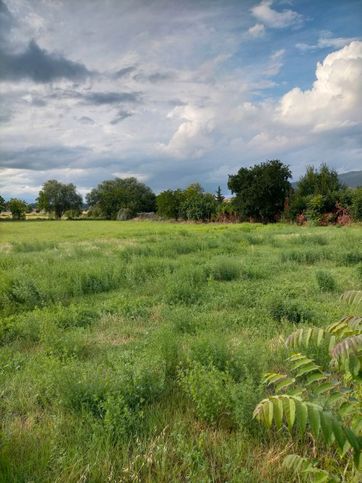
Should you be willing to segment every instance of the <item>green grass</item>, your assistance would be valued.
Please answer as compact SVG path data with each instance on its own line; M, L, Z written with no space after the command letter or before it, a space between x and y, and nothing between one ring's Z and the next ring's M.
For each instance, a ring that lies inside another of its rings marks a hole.
M267 434L252 419L252 410L265 391L260 382L263 372L272 368L282 370L283 358L271 342L278 336L304 324L322 326L352 310L337 298L341 291L361 288L362 231L359 225L344 228L246 224L235 225L92 221L33 221L24 223L0 223L0 382L1 386L0 481L18 482L139 481L246 482L289 481L281 468L283 450L288 443L286 436Z

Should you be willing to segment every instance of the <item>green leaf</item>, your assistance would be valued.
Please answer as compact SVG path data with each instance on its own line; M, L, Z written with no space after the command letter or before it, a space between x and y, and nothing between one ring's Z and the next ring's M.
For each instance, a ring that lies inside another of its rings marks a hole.
M296 404L293 398L287 398L284 407L286 419L288 426L289 431L291 431L293 427L295 421L296 409Z
M283 403L281 399L279 398L272 398L271 397L274 408L274 420L277 427L279 430L282 426L283 420Z
M317 437L318 437L320 429L320 409L316 406L313 404L309 404L308 406L308 410L309 420L313 434Z

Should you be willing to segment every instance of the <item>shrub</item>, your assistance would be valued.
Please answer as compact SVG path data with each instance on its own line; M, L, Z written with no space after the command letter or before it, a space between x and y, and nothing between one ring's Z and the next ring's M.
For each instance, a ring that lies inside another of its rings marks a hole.
M221 281L229 281L234 280L239 278L241 269L239 261L226 257L219 257L212 262L210 269L211 275L214 280Z
M312 320L313 312L299 303L295 301L277 301L272 302L270 309L270 313L273 318L278 321L285 319L293 323L298 323Z
M332 292L336 290L336 284L335 280L332 275L328 272L324 271L318 271L316 274L316 278L318 286L321 291L330 292Z
M215 424L219 423L223 420L229 420L232 414L232 395L233 381L229 374L221 371L212 365L206 367L195 361L190 368L179 374L179 381L182 388L194 404L197 415L202 419L211 424Z
M313 451L323 461L323 451L336 447L342 459L338 477L297 455L288 455L284 461L286 467L301 475L315 475L314 481L340 481L340 476L343 481L360 481L360 472L362 443L360 438L361 404L360 381L362 374L362 318L355 316L347 316L325 328L312 327L296 330L285 341L287 349L292 352L286 360L282 373L272 372L265 374L264 383L268 386L274 388L274 393L259 402L254 411L254 417L268 429L275 425L277 430L287 429L292 437L300 439L305 434L312 434L315 447ZM310 352L316 347L324 348L329 356L324 366L318 365ZM348 298L349 294L342 295Z
M24 275L16 277L10 284L10 286L8 289L8 295L9 299L15 303L23 306L27 308L33 308L37 306L42 304L44 297L34 280L32 280L29 276Z

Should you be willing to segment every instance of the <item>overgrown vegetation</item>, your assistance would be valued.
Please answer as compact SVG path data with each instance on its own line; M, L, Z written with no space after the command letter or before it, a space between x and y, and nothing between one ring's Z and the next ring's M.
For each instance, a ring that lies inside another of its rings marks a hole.
M135 481L220 481L257 482L298 481L291 471L296 468L316 472L316 467L332 476L344 475L345 481L353 475L353 442L340 459L338 426L333 422L336 441L326 445L310 429L297 437L293 423L292 439L284 423L279 431L265 431L252 416L258 402L279 395L283 399L321 405L323 395L316 397L315 388L329 382L334 385L324 394L331 396L337 390L342 399L334 401L330 412L335 415L343 400L355 398L353 411L342 418L354 432L351 418L357 415L356 403L361 397L360 382L350 374L356 375L356 363L346 372L341 366L330 368L328 346L332 323L347 315L338 326L356 330L361 284L361 227L300 227L280 224L268 225L177 224L150 222L63 221L1 224L0 261L0 382L1 386L0 481L22 482ZM262 382L266 371L296 379L279 394ZM303 353L303 367L312 371L299 374L289 351ZM291 388L306 389L302 394L291 394ZM282 464L287 454L295 455ZM297 345L301 332L303 345ZM341 300L337 294L347 291ZM345 331L344 340L352 335Z

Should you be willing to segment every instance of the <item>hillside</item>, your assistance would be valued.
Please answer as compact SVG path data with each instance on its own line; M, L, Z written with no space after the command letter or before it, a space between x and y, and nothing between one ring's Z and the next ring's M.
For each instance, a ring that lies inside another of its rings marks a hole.
M362 170L358 171L352 171L340 174L339 173L339 178L341 182L348 186L353 188L355 187L362 186Z

